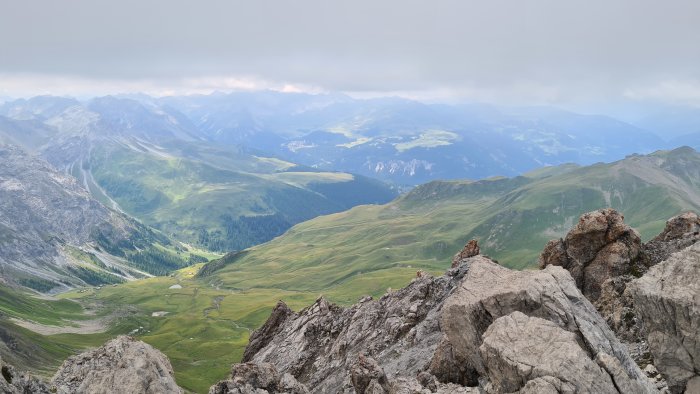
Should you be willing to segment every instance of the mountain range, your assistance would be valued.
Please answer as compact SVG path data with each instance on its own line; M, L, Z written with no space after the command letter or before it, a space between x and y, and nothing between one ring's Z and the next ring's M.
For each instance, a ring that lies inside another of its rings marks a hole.
M700 154L688 147L645 155L634 155L613 163L588 166L567 165L544 168L518 177L488 179L477 181L435 181L421 186L387 204L360 206L344 212L323 216L298 224L274 240L233 253L205 264L199 263L162 276L94 289L72 291L62 295L62 301L72 300L84 306L99 305L98 320L107 322L103 330L88 338L105 338L112 334L132 332L167 355L172 362L178 384L196 392L206 392L211 383L228 373L230 364L241 360L250 332L263 323L278 300L282 299L294 310L313 303L321 295L331 301L348 306L366 295L377 297L404 286L416 277L416 272L441 273L450 263L453 253L472 237L478 239L482 252L506 267L531 270L537 267L537 258L549 240L562 238L584 212L607 207L619 209L625 216L625 221L636 227L645 242L662 231L668 218L687 210L699 211ZM69 314L65 321L50 320L44 324L64 326L97 319L94 315ZM34 335L31 340L47 352L51 349L51 337ZM61 334L68 345L78 348L85 334ZM3 309L7 315L22 319L35 319L31 313L18 313L16 307ZM18 341L30 334L15 327L8 329ZM55 368L61 357L51 356L42 366L47 369ZM26 359L15 361L20 365L30 364Z
M406 285L419 272L442 273L454 252L471 239L478 239L482 252L504 267L529 270L537 266L537 257L549 240L562 238L583 213L603 208L618 209L646 242L663 229L666 219L687 210L700 211L700 154L690 146L658 151L669 142L642 126L603 116L578 114L549 108L502 108L484 105L431 105L403 99L358 100L342 95L314 95L261 92L158 98L143 96L112 96L83 100L45 96L5 102L0 108L0 296L0 353L15 364L43 374L52 373L66 356L118 334L132 334L169 356L179 386L200 393L228 372L230 364L241 360L249 335L267 319L271 307L282 297L292 309L314 303L319 295L348 306L364 295L379 296ZM693 133L678 132L672 141L692 140ZM61 295L38 300L35 292Z
M266 241L280 234L292 225L319 215L341 211L359 204L387 202L396 196L396 190L379 181L347 173L323 171L294 164L243 146L224 146L204 139L182 113L124 98L107 97L94 99L86 103L64 98L37 97L32 99L6 103L0 111L0 141L18 146L48 161L56 168L75 177L98 200L113 209L124 212L161 231L169 237L202 248L219 252L240 249Z

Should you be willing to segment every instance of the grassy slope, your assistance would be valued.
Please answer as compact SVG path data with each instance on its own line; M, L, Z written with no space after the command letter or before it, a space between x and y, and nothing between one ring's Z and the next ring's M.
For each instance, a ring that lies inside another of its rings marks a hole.
M137 336L165 352L171 358L179 385L197 392L205 392L213 382L226 376L231 363L239 360L247 340L248 332L263 323L277 299L283 299L295 309L308 305L321 294L337 302L350 304L366 293L377 297L390 288L402 288L420 268L440 274L449 264L450 257L471 237L480 238L484 252L513 267L532 267L538 253L548 239L565 233L580 213L610 205L625 213L627 222L639 228L646 240L660 230L665 219L685 209L700 210L699 194L700 162L698 154L681 151L634 158L613 164L578 168L551 169L512 179L495 179L476 182L432 182L387 205L357 207L349 211L321 217L295 226L282 236L239 255L229 255L208 267L209 274L202 279L192 276L200 266L183 269L176 276L149 279L88 292L67 294L83 303L103 305L107 309L131 304L137 309L123 325L124 329L142 326ZM157 310L170 312L164 317L151 317ZM183 289L168 289L175 283L181 284Z
M314 172L291 172L290 163L247 155L248 161L215 155L211 151L181 152L175 153L192 155L192 159L166 154L159 155L149 151L144 152L116 144L107 144L92 149L90 161L91 174L99 186L127 212L178 240L216 250L239 249L271 239L292 225L319 215L340 211L360 203L389 201L394 195L384 184L345 174ZM232 230L230 226L243 227L236 221L240 216L266 218L261 222L253 222L243 232ZM349 189L352 198L344 201L331 195L334 188ZM206 237L202 238L202 229L207 231ZM217 239L210 242L206 239Z

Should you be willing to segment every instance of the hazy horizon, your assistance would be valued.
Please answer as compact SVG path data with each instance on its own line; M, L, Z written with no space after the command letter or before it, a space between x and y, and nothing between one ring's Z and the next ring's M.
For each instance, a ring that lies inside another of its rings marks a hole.
M212 1L204 4L181 1L83 1L42 3L40 13L33 2L5 2L0 17L0 35L13 38L0 41L0 97L25 97L45 94L80 97L139 92L157 96L236 91L268 90L316 93L341 92L357 98L396 96L430 102L480 102L503 105L551 105L600 113L607 108L643 104L700 106L700 3L689 1L666 3L627 0L618 2L588 1L563 2L542 0L523 2L440 1L436 2L403 1L335 3L308 1L289 3Z

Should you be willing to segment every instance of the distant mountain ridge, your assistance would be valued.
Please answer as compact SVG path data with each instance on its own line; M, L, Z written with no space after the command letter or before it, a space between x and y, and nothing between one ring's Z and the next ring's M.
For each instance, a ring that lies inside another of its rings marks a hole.
M359 100L341 95L321 95L241 92L228 94L164 98L159 101L176 108L189 117L202 131L204 138L225 143L241 143L273 153L285 159L319 168L348 171L404 184L414 185L437 179L478 179L498 175L513 176L546 165L555 165L572 162L584 165L615 160L632 153L648 153L666 146L663 140L647 130L606 116L578 114L548 107L504 108L482 104L460 105L425 104L415 101L397 98Z
M644 120L630 124L604 115L585 115L548 107L503 107L481 104L428 104L400 98L356 99L340 94L312 94L259 91L155 98L143 95L101 97L83 102L65 98L43 97L8 102L0 106L0 115L22 120L43 121L63 130L89 128L85 119L97 116L92 128L103 133L149 141L158 145L164 140L207 143L228 147L241 146L281 159L315 168L321 171L342 171L378 178L402 185L415 185L438 179L480 179L492 176L514 176L544 166L573 162L583 165L617 160L631 153L647 153L685 143L698 148L695 129L689 129L684 137L666 141L659 137L664 131L659 120L650 119L646 129ZM674 128L673 133L684 134L680 127L692 126L694 117L687 115L688 122Z
M93 196L109 207L127 213L164 232L170 237L208 250L225 251L240 249L269 240L281 234L292 225L319 215L342 211L358 204L383 203L396 197L396 191L381 182L360 176L301 167L244 146L225 146L204 140L199 131L184 115L171 108L150 103L108 96L91 100L85 103L66 98L40 97L6 103L0 110L0 139L46 158L54 166L76 177Z
M0 279L40 291L47 292L79 286L121 282L125 280L148 276L152 273L163 273L186 265L186 261L177 256L157 250L160 245L169 246L171 241L124 214L108 209L96 200L71 177L57 171L41 159L27 154L15 147L0 144Z
M380 206L361 206L342 213L320 217L300 224L274 240L211 263L201 271L206 280L223 287L274 286L320 292L326 285L369 286L378 285L394 272L411 272L417 269L436 270L468 239L479 239L482 251L506 266L520 269L536 267L538 254L550 239L563 236L582 213L609 207L628 213L624 220L638 229L645 241L659 233L668 218L688 210L700 211L700 154L687 146L670 151L659 151L649 155L633 155L617 162L580 167L569 165L544 169L514 178L496 178L477 181L434 181L420 186L388 204ZM275 267L286 267L278 274ZM312 277L317 281L303 280Z

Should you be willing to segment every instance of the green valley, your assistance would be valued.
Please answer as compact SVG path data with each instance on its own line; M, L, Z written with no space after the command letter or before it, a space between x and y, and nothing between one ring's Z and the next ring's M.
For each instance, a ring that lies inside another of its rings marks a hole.
M184 268L171 275L62 294L60 303L74 301L81 307L94 306L108 323L104 332L84 335L87 344L116 332L131 333L164 352L172 361L179 385L194 392L205 392L213 382L226 376L230 364L239 360L251 331L262 324L277 301L282 299L295 309L308 305L321 295L346 306L364 295L378 296L409 283L419 269L439 274L449 266L450 258L471 238L479 239L482 251L508 266L523 269L533 268L546 241L563 235L584 212L609 206L624 212L628 223L640 230L644 239L649 239L661 230L666 219L685 210L700 210L700 154L686 147L672 151L660 151L648 156L632 156L614 163L580 167L571 165L547 168L515 178L496 178L477 181L436 181L420 186L388 204L356 207L348 211L320 217L298 224L276 239L207 263ZM66 347L53 354L55 364L74 347L79 334L41 336L32 333L38 343L67 343ZM65 304L67 317L79 312L74 304ZM41 324L68 324L64 322L45 321ZM29 314L24 318L42 323ZM15 316L9 307L8 316Z
M164 149L141 142L117 143L111 141L95 145L90 151L90 156L73 163L70 172L77 177L104 203L119 208L177 240L213 251L240 250L269 240L281 234L292 225L317 216L347 209L358 204L381 203L391 200L396 194L386 184L367 178L343 173L322 172L298 167L291 163L231 150L220 150L200 145L182 148L183 142L178 143L179 148Z

